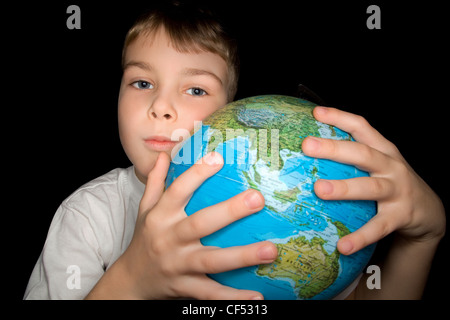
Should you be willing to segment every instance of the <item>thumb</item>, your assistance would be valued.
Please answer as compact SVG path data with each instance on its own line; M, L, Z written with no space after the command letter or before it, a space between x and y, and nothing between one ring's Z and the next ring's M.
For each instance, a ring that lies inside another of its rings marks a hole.
M170 159L168 155L164 152L160 152L156 160L155 164L153 168L149 173L147 177L147 181L144 193L140 203L139 212L140 214L152 208L159 200L164 192L165 182L170 163Z

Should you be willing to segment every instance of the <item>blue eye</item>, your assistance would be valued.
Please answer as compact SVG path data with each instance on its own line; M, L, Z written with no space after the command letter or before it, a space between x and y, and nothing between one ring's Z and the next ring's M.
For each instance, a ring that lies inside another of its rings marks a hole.
M132 84L135 88L143 90L148 89L153 89L154 87L150 82L142 80L139 80L132 83Z
M191 88L186 91L189 94L193 96L202 96L207 94L208 93L204 90L203 89L194 87L195 88Z

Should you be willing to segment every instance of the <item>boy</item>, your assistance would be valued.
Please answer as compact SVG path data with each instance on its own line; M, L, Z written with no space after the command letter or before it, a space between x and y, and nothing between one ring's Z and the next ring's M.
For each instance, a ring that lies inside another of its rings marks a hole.
M203 299L263 299L259 292L224 287L205 275L273 261L277 254L275 246L268 241L241 247L221 249L202 246L199 239L239 219L262 209L265 201L259 191L249 190L229 200L186 217L184 207L193 191L207 178L221 169L223 159L215 153L210 154L180 177L164 192L164 182L169 164L171 151L180 141L171 134L178 129L192 129L194 121L203 119L233 99L237 83L237 60L235 48L216 22L206 13L176 5L167 10L156 10L136 23L127 36L123 52L123 75L119 98L119 129L122 145L133 166L127 169L117 169L86 184L64 201L53 219L45 246L30 279L24 298L153 299L188 297ZM361 298L420 298L434 252L445 231L445 217L441 202L425 183L413 172L395 147L360 117L334 109L319 107L313 112L317 120L334 125L352 134L357 143L308 138L303 142L303 150L308 155L353 164L371 173L371 178L337 181L318 181L315 186L316 195L325 199L368 199L378 201L379 212L375 218L359 230L341 239L337 246L342 254L350 254L394 231L397 237L383 264L382 291L368 291L363 280L350 297ZM81 283L67 283L69 266L79 268ZM423 257L411 267L410 258L418 255ZM80 289L71 291L71 285Z

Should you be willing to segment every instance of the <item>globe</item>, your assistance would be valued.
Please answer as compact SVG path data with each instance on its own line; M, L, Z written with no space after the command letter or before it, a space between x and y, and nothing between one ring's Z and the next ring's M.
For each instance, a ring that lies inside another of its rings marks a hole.
M322 159L311 158L302 153L302 141L308 136L312 136L340 140L353 140L349 134L337 128L316 121L312 114L315 104L305 100L287 96L267 95L247 98L231 103L196 125L191 135L172 159L166 182L167 186L203 156L212 151L220 152L224 159L224 166L219 172L204 182L194 193L184 211L190 215L204 208L226 200L249 188L260 190L265 199L265 206L261 211L239 220L216 232L201 239L202 245L220 247L241 246L268 239L278 247L278 257L273 263L243 268L208 276L222 284L240 289L256 290L262 293L265 299L332 299L352 283L363 271L374 251L375 243L349 256L341 255L337 249L337 240L359 228L376 214L376 204L372 201L336 201L318 199L312 187L317 179L345 179L368 176L368 173L353 166Z

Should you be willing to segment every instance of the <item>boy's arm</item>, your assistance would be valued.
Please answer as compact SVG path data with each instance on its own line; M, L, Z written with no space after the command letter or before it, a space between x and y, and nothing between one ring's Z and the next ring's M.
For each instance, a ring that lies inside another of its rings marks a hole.
M315 193L321 198L327 200L373 200L378 202L378 211L376 216L358 230L342 238L338 243L338 249L342 254L349 255L383 238L389 234L395 232L395 239L381 266L381 290L368 291L363 277L355 293L357 298L402 299L415 299L421 297L436 249L445 232L445 211L439 198L408 164L395 146L369 125L365 119L359 116L332 108L317 107L313 112L317 120L337 127L351 134L356 141L338 141L326 139L306 138L302 146L303 150L308 156L328 159L356 166L370 173L370 177L341 180L318 180L314 187Z
M397 235L380 268L381 289L370 290L366 284L367 278L370 274L363 276L358 286L355 290L354 299L421 299L427 280L434 255L440 240L439 238L421 241L409 241Z
M207 277L207 273L219 273L243 267L273 262L277 255L276 246L269 242L262 242L239 247L222 248L206 247L201 244L200 238L210 234L239 219L261 210L264 206L264 197L257 190L247 190L226 201L201 210L187 217L184 209L192 194L206 179L220 170L223 164L223 158L217 153L211 153L202 158L202 162L194 165L174 181L168 189L164 191L165 178L169 167L169 156L162 152L148 177L147 186L141 201L133 239L125 252L105 273L86 298L91 299L162 299L182 297L201 299L263 299L262 295L256 291L234 289L220 284Z

